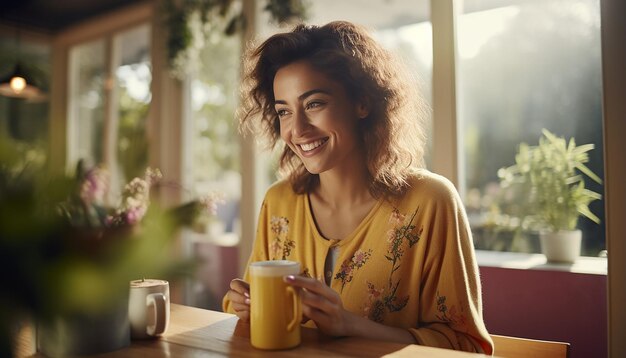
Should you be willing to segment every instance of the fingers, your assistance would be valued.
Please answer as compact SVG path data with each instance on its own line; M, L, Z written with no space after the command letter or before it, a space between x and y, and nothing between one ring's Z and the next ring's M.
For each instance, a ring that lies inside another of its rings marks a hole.
M230 284L230 289L227 293L228 298L231 302L231 306L239 318L244 321L249 321L250 315L250 305L249 284L241 279L233 279Z
M334 304L340 303L340 299L338 294L324 283L320 281L313 278L298 276L289 275L284 277L284 281L292 285L292 286L302 288L309 292L314 293L321 296L329 301Z
M235 313L239 318L241 321L248 322L250 321L250 311L248 310L244 310L242 311L236 311Z
M243 311L249 311L250 309L250 308L249 304L239 303L231 302L232 307L236 312Z
M303 315L314 321L318 329L326 334L333 336L341 336L345 335L345 324L343 318L342 310L338 309L337 305L330 311L324 311L315 307L308 305L303 301L302 309Z
M338 310L339 306L337 303L333 302L322 295L317 294L316 292L305 290L301 290L300 295L303 305L309 306L326 313L332 313Z
M302 308L303 316L307 318L307 322L309 320L315 321L318 326L325 326L327 321L329 321L329 316L322 311L311 306L303 304Z
M236 292L237 291L230 290L227 294L231 302L231 306L237 316L242 320L247 322L250 318L250 300L244 296Z
M302 304L303 316L308 318L316 322L318 328L334 327L334 322L339 322L341 319L343 308L339 295L333 290L321 281L312 278L287 276L283 279L288 283L295 287L301 288L300 293Z
M241 279L233 279L230 284L230 289L227 294L229 299L234 303L245 304L249 306L249 300L250 296L249 291L249 284Z
M250 287L248 283L240 279L233 279L230 283L230 289L239 293L247 297L249 297L249 293Z

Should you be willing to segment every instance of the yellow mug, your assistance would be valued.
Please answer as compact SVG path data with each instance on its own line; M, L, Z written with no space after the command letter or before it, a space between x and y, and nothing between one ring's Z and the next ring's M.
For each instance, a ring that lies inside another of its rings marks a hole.
M300 263L284 260L276 260L274 261L261 261L251 263L249 267L250 283L250 297L251 305L250 310L251 343L254 348L274 350L293 348L301 343L300 324L302 317L302 310L299 292L283 280L284 275L298 275L300 271Z

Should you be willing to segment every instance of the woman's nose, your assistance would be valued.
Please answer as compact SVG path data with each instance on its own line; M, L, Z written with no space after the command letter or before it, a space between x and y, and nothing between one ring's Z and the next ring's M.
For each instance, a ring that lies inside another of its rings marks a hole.
M293 124L292 131L293 135L297 137L305 133L309 126L309 121L306 115L303 110L298 110L294 112Z

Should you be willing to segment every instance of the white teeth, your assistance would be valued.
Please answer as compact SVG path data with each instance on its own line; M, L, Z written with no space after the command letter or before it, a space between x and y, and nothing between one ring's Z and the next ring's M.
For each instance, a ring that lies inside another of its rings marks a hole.
M300 145L301 149L306 152L310 151L318 147L324 143L326 141L324 140L318 140L313 142Z

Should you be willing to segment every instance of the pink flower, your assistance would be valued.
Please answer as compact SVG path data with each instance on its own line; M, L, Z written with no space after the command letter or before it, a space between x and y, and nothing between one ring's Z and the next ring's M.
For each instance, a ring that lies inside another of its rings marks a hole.
M125 218L127 224L133 225L141 221L141 220L144 216L146 212L146 208L143 206L139 206L131 208L124 214Z
M125 185L121 202L114 215L106 218L106 226L130 225L134 225L140 222L143 218L148 210L150 203L150 186L161 178L161 172L157 169L147 168L143 178L137 177L133 178L129 183Z
M272 232L276 234L276 235L280 235L288 232L288 222L287 218L283 217L279 217L273 216L270 223Z
M91 169L85 173L83 182L81 183L80 194L81 200L87 204L97 203L101 203L108 188L108 174L106 170L100 167L96 167Z
M363 264L367 258L367 254L363 251L361 250L357 250L354 255L352 260L355 264L355 265L359 266Z
M368 289L368 296L370 300L374 300L381 296L384 291L384 288L378 289L376 289L374 285L371 282L367 281Z
M151 185L155 183L156 183L162 179L162 175L161 171L157 168L153 169L148 167L146 170L144 177L145 181Z
M224 203L224 199L220 194L216 193L212 193L202 196L199 200L203 208L208 214L215 215L217 211L217 206Z
M389 223L390 223L395 226L401 225L404 221L405 219L405 215L401 214L398 210L394 210L391 214L389 218Z
M357 263L363 260L364 253L360 250L356 252L354 258L353 256L353 260L356 264Z
M341 266L341 271L345 276L349 276L350 275L352 271L352 267L350 265L345 264Z
M395 237L395 229L391 229L387 231L387 239L386 239L388 243L392 243L394 241Z

